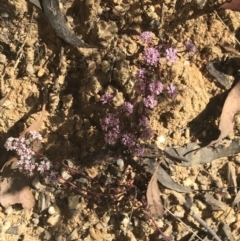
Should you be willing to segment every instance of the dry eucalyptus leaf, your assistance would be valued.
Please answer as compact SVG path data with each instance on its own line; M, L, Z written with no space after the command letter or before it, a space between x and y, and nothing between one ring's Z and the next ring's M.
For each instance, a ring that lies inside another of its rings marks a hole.
M164 211L162 203L160 199L158 184L157 179L158 181L158 166L157 166L155 171L152 176L148 185L146 196L147 196L147 201L150 212L152 215L160 218L163 217Z
M36 120L36 121L31 124L28 128L21 133L20 137L23 137L27 132L35 130L35 131L39 131L43 122L43 121L45 114L46 105L44 103L42 109L42 110L39 116Z
M228 162L227 165L227 177L228 185L234 187L235 193L237 193L237 179L236 170L234 164L232 162Z
M219 129L221 132L217 140L212 141L209 145L215 144L216 143L220 141L230 133L233 131L234 123L234 117L238 110L239 112L240 108L240 81L238 81L238 82L230 91L226 99L223 107L221 116L220 118Z
M227 42L223 42L218 44L220 45L220 46L225 49L225 51L229 52L239 57L240 57L240 52L239 52L233 47L228 43Z
M233 206L239 203L240 201L240 192L239 190L232 204L232 206Z
M228 2L223 4L220 8L227 9L235 10L236 11L240 11L240 1L238 0L232 0L229 4Z
M29 186L28 187L29 182L28 178L18 170L17 163L17 158L13 158L6 162L6 163L3 167L0 173L0 204L5 208L18 203L21 204L24 209L32 209L35 204L35 200L33 195Z

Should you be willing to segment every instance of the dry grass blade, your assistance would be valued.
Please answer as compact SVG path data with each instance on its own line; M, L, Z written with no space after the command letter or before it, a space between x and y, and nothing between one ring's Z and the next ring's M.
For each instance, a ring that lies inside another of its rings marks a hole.
M1 107L4 103L10 96L12 92L12 90L4 96L0 101L0 105Z
M157 181L158 167L157 165L155 172L154 172L148 185L146 196L147 196L147 201L149 209L150 212L152 216L161 218L162 216L163 218L164 211L162 203L160 199L159 192L158 182Z
M226 51L231 53L235 55L240 57L240 52L239 52L233 47L229 44L225 42L221 43L219 43L220 46L226 50Z
M232 206L233 206L239 203L240 201L240 192L239 190L232 204Z
M39 131L43 122L43 121L45 114L45 109L46 105L44 103L42 109L42 110L39 116L36 121L31 124L28 128L21 133L20 137L22 137L27 133L30 131L35 130L35 131Z
M234 164L232 162L228 162L227 165L227 177L228 185L234 187L235 195L237 192L237 179L236 170Z
M216 143L220 141L230 133L233 131L234 123L234 117L236 113L236 112L240 110L240 81L238 81L238 82L230 91L226 99L223 107L221 116L220 118L219 129L221 132L217 140L212 141L209 145L215 144Z

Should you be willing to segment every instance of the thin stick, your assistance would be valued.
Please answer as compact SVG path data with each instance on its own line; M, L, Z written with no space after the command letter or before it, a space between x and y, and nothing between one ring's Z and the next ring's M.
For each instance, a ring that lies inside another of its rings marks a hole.
M226 25L218 14L216 10L213 12L215 13L217 17L225 27L230 33L235 41L240 45L240 43L238 39L233 35L227 25Z
M168 209L164 207L165 210L169 213L180 222L192 233L200 240L203 241L205 241L200 237L187 225L180 219L174 216L174 214Z
M195 212L190 211L190 215L205 228L217 241L222 241L217 235L214 231L214 230L209 227L206 222L194 213Z

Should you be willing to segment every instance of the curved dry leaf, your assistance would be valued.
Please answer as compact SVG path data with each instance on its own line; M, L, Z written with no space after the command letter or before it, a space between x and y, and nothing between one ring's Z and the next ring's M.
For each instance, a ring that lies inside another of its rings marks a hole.
M28 128L21 133L20 137L23 137L27 132L35 130L35 131L39 131L41 129L41 125L42 125L45 114L46 104L43 104L42 110L39 116L36 120L36 121L31 124Z
M10 206L18 203L21 204L24 209L32 209L35 204L35 200L30 188L28 185L29 181L27 177L18 170L17 163L17 158L13 158L6 162L6 163L3 167L0 174L0 204L4 207L6 208Z
M240 1L238 0L232 0L229 4L228 2L223 4L220 8L227 9L236 10L234 11L239 11L240 9Z
M220 141L230 133L233 131L234 123L234 117L238 110L239 112L240 108L240 81L238 81L238 82L230 91L226 99L223 107L221 116L220 118L219 129L221 132L217 140L212 141L209 145L215 144L216 143Z
M154 216L159 217L159 218L163 217L164 211L162 203L160 198L158 184L157 179L158 181L158 167L157 165L156 169L151 178L147 188L147 194L146 192L147 201L150 213Z
M178 192L187 193L192 192L193 190L189 188L182 186L174 181L168 173L160 166L158 166L158 171L157 178L160 183L164 186L170 189ZM155 172L156 168L155 164L155 160L153 159L144 158L142 161L144 161L142 162L148 166L148 171L153 174Z

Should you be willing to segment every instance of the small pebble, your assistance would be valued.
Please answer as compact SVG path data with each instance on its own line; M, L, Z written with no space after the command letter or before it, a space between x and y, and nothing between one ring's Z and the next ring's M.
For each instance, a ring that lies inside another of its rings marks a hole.
M8 234L14 235L18 235L18 229L19 231L18 226L13 226L9 228L6 232Z
M0 54L0 63L5 64L7 60L6 56L4 54Z
M206 0L195 0L197 4L201 7L202 7L206 4Z
M66 180L72 179L72 177L66 170L62 170L61 173L62 178Z
M8 221L4 222L4 223L2 227L3 232L5 232L10 228L11 224L9 221Z
M124 168L124 163L123 159L118 159L116 162L118 166L120 171L122 171Z
M102 70L105 74L106 73L110 70L111 65L110 64L107 60L103 60L101 64Z
M26 68L26 72L31 75L35 73L35 71L33 65L30 63L28 63Z
M75 209L79 203L79 200L80 196L78 195L74 195L76 196L68 196L68 205L69 209Z
M32 182L32 186L37 190L38 190L42 189L43 185L40 183L39 178L37 175L33 180Z
M61 217L60 218L60 214L56 214L58 215L51 216L47 219L47 223L52 226L54 226L59 222Z
M9 14L6 12L2 12L1 15L2 18L9 18Z
M77 240L79 236L77 230L78 229L74 229L72 233L68 236L66 240L68 241Z
M39 219L37 218L33 218L32 221L34 225L38 225L39 223Z
M37 75L38 77L42 77L44 75L45 71L45 69L44 68L40 68L38 71Z
M60 211L57 205L52 205L54 206L50 206L48 209L48 213L51 215L55 214L60 213Z
M73 18L70 16L65 17L67 18L67 22L69 23L73 23Z
M9 206L9 207L5 209L5 214L9 215L13 213L13 209L12 206Z
M44 238L43 236L44 240L50 240L52 236L50 232L46 230L44 232Z

